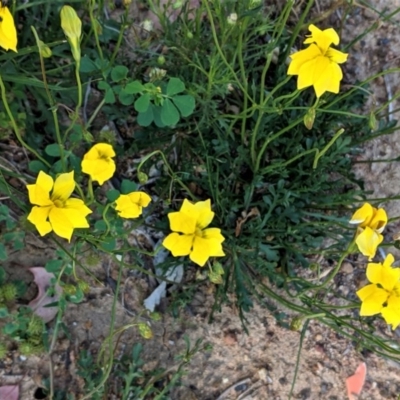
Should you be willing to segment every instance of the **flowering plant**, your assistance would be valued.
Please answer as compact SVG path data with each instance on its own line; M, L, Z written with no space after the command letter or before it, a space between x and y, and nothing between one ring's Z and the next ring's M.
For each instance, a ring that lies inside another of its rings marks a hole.
M163 241L163 246L172 252L173 257L185 256L189 255L189 259L200 266L204 266L207 261L210 257L220 257L225 256L222 247L222 242L226 239L222 236L220 228L207 228L214 216L214 212L211 211L211 200L201 201L194 204L185 199L179 211L168 214L171 230L175 232L169 234Z
M339 36L333 28L321 30L312 24L308 27L311 33L303 43L310 44L310 46L291 55L291 62L288 69L288 75L298 75L297 86L299 90L310 86L314 87L317 98L327 91L338 94L340 82L343 78L343 74L339 64L344 63L347 59L347 54L341 52L331 47L332 44L339 45Z

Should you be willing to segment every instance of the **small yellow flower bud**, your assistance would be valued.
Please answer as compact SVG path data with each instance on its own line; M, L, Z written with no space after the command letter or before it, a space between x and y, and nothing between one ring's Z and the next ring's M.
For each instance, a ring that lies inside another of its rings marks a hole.
M61 26L70 44L73 56L76 62L80 62L80 56L81 58L80 49L80 40L82 32L82 25L81 21L76 12L72 7L67 5L62 7L60 15L61 19Z
M52 56L52 52L49 46L46 45L43 41L39 40L39 46L40 54L41 54L43 58L49 58Z

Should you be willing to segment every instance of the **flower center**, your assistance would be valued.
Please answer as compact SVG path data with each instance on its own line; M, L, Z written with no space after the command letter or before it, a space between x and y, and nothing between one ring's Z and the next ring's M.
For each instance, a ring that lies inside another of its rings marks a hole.
M64 208L64 202L62 200L58 199L54 200L53 199L53 203L55 207L60 208Z

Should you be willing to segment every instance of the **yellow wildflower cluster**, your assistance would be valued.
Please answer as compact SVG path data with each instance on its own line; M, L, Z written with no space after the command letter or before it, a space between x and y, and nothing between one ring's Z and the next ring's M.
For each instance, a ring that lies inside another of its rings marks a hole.
M60 174L54 181L52 177L41 170L35 184L27 185L30 203L34 205L27 219L35 226L41 237L53 231L59 236L70 241L74 230L78 228L89 228L89 224L86 219L87 215L93 212L85 204L84 200L72 197L76 184L74 180L74 171ZM89 175L92 181L96 181L101 185L112 177L116 169L114 158L115 153L111 145L104 143L97 143L84 155L81 165L83 172ZM121 218L138 218L142 213L143 207L147 206L151 200L150 196L143 192L134 192L127 194L122 194L115 200L115 208Z
M360 316L372 316L380 313L387 323L391 325L394 330L400 323L400 269L391 266L394 262L394 258L392 254L388 254L383 263L369 263L367 266L366 275L370 283L356 292L362 303L360 311ZM351 218L350 223L358 225L355 237L355 242L360 252L371 260L375 256L378 246L382 243L383 239L382 233L387 223L388 219L385 209L379 208L374 208L370 203L366 203L356 211Z
M53 231L59 236L70 241L74 230L78 228L89 228L89 224L86 218L92 212L82 199L71 197L75 189L74 171L61 174L55 179L41 170L35 184L27 185L30 203L34 205L27 219L35 226L41 237ZM200 201L194 204L185 199L179 212L168 213L172 233L167 236L163 242L164 247L171 251L173 257L188 256L196 264L203 266L210 257L220 257L225 255L222 248L223 237L219 228L207 228L214 216L210 200ZM112 146L106 143L97 143L83 157L81 165L82 172L89 175L91 181L98 182L101 186L114 175L116 168L114 159L116 155ZM151 201L151 197L144 192L136 191L126 194L120 194L113 204L120 218L138 218Z

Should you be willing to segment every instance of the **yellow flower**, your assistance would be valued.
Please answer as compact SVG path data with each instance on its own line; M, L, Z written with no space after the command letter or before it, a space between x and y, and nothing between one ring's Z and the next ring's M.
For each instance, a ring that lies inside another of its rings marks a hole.
M95 145L85 154L81 164L83 173L89 174L93 181L98 181L101 186L104 182L112 177L116 169L115 163L112 157L115 157L115 153L111 145L104 143L99 143Z
M370 284L357 291L357 295L361 299L362 303L360 311L360 316L371 316L381 313L387 324L392 325L393 331L400 323L400 269L391 267L394 260L394 256L389 253L383 263L372 263L368 264L366 274Z
M326 91L338 93L341 80L343 76L341 68L338 64L344 63L347 59L348 55L330 47L332 44L339 45L339 37L335 30L331 28L322 31L312 24L308 27L312 34L303 42L311 45L305 49L297 52L290 56L291 60L288 71L288 75L298 75L297 88L302 89L310 86L314 86L315 93L318 98Z
M81 55L80 50L80 40L82 32L82 25L81 21L76 12L72 7L66 5L62 7L60 14L61 22L61 26L70 44L73 56L76 62L80 62Z
M163 246L172 252L172 256L176 257L189 255L191 261L201 266L204 266L209 257L218 257L225 256L222 247L222 242L225 240L221 233L221 230L217 228L209 228L205 229L211 222L215 214L211 210L211 200L201 201L194 204L185 199L179 212L173 212L168 214L171 230L174 231L165 238L163 242Z
M116 201L116 206L115 208L119 216L123 218L135 218L139 217L142 213L143 207L147 207L151 200L150 196L143 192L132 192L126 195L122 193Z
M59 236L64 238L70 241L74 229L79 228L86 228L90 227L85 217L92 212L84 203L81 199L71 198L70 197L75 188L74 176L74 172L60 174L54 182L52 177L41 171L40 171L35 184L27 185L30 202L35 205L32 209L28 217L29 221L34 224L40 235L43 236L53 231Z
M8 8L4 6L0 0L0 46L6 50L10 49L17 52L16 45L17 47L17 34L15 25L13 17Z
M351 224L357 224L358 226L356 236L356 243L361 253L369 258L370 261L375 256L377 248L383 240L382 232L387 224L387 215L384 209L380 208L378 209L373 207L368 203L366 203L354 213L350 221Z

